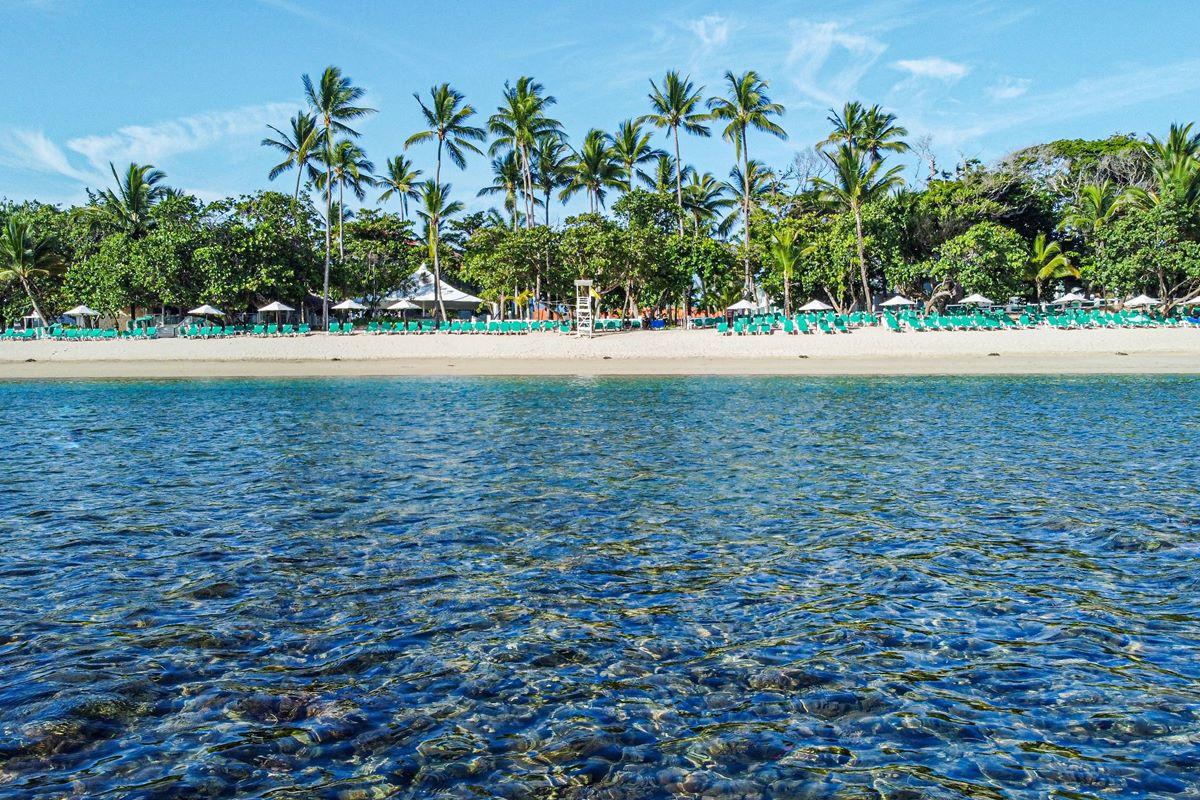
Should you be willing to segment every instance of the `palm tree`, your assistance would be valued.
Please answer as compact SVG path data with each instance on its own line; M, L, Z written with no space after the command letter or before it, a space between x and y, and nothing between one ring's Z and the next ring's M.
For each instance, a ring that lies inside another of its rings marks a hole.
M517 229L519 213L517 196L521 189L522 177L515 151L509 151L504 155L492 159L493 183L479 190L478 196L493 195L504 195L504 209L510 213L512 229Z
M695 87L689 76L683 77L674 69L666 73L661 88L651 79L651 92L649 96L653 112L640 118L638 122L649 122L660 128L668 129L674 140L675 185L678 205L683 208L683 176L679 132L680 128L689 133L703 137L710 136L710 129L703 124L709 116L698 109L702 101L703 86ZM683 219L680 215L680 232L683 233Z
M487 138L484 130L467 122L476 112L473 106L464 102L466 97L446 83L430 88L430 102L428 106L415 92L414 97L420 106L427 128L412 135L405 141L405 147L432 140L437 140L437 154L434 180L434 185L441 186L440 179L443 149L458 169L465 169L467 151L478 154L482 151L474 144Z
M873 306L868 276L862 220L862 208L866 204L880 199L893 189L903 186L902 166L896 166L880 174L884 162L871 159L868 154L847 143L843 143L835 154L823 153L833 169L833 180L814 178L813 184L820 192L823 200L852 214L855 222L857 252L860 270L861 286L866 310L872 310Z
M441 293L441 279L439 245L442 221L462 210L463 204L459 201L449 201L450 184L437 184L432 178L420 183L418 190L421 204L417 211L418 215L425 220L428 240L433 268L436 304L442 321L447 319Z
M1151 134L1149 143L1143 146L1143 150L1150 163L1155 185L1151 190L1135 186L1129 190L1129 200L1136 206L1147 209L1156 206L1165 199L1169 199L1181 208L1194 211L1200 208L1200 133L1192 134L1193 123L1184 125L1172 124L1167 137L1161 140Z
M306 73L302 78L306 99L321 131L322 159L325 166L325 186L332 186L332 172L334 160L332 150L335 145L335 136L358 137L358 133L348 123L374 113L374 109L357 105L366 92L360 87L354 86L348 77L343 76L339 67L327 66L316 85ZM322 326L328 330L329 290L329 280L332 246L332 191L326 191L325 225L326 241L322 301Z
M332 195L332 187L336 185L338 192L338 224L339 258L344 261L344 193L347 186L360 201L365 198L365 187L373 184L372 172L374 167L360 147L349 140L340 140L329 153L322 152L318 160L323 163L327 157L332 159L332 164L326 164L327 172L318 176L317 185L328 195ZM332 184L327 183L327 175Z
M418 198L417 180L423 171L414 168L413 162L401 154L387 160L385 174L375 176L374 181L377 186L386 187L379 197L378 202L383 203L389 200L394 196L398 198L401 204L401 220L407 220L408 206L408 200Z
M550 225L549 212L552 192L568 183L571 160L571 151L558 136L546 136L539 139L534 154L535 167L534 184L541 191L545 214L545 225Z
M44 323L49 322L41 310L35 296L32 283L36 278L48 276L60 268L62 262L54 249L54 243L52 239L36 237L25 223L11 216L0 235L0 282L19 281L29 300L34 312Z
M1067 277L1080 278L1080 271L1070 261L1058 242L1048 241L1047 234L1039 233L1035 238L1029 262L1029 269L1035 283L1036 295L1039 302L1042 294L1042 286L1045 281L1062 279Z
M606 192L609 188L620 189L625 185L623 181L624 173L604 133L597 129L592 129L587 134L581 147L572 161L569 181L560 193L560 199L565 201L581 190L586 191L589 199L589 211L594 213L603 205Z
M772 102L766 92L770 85L751 69L739 76L727 70L725 77L728 93L726 97L711 97L708 102L712 118L727 123L721 136L735 145L735 155L741 159L743 166L743 179L748 182L750 172L747 135L750 129L766 132L783 139L787 138L786 131L770 118L781 115L785 112L782 105ZM743 188L744 266L744 291L747 298L754 292L750 263L750 209L751 199L749 183L745 182Z
M657 158L650 174L639 173L639 177L647 187L659 194L667 194L676 190L676 181L677 169L675 159L668 155L662 155ZM694 176L696 171L691 165L684 165L677 171L685 181Z
M166 174L150 165L129 164L123 176L119 176L111 162L110 169L114 179L116 189L105 189L97 195L90 195L94 204L90 210L91 215L100 219L134 238L140 238L148 232L152 224L150 211L154 205L168 196L169 190L160 184L166 179Z
M318 127L316 119L312 114L300 111L290 121L290 132L285 132L273 126L267 126L278 138L264 138L260 145L280 150L284 155L284 160L271 169L267 177L272 181L282 173L294 168L297 172L293 203L297 201L301 182L314 152L320 147L322 133Z
M878 104L865 109L860 102L847 102L840 114L831 109L828 119L833 126L833 132L817 146L822 147L832 144L844 143L869 153L873 161L882 160L882 151L898 153L908 152L909 146L901 139L909 134L907 129L896 124L896 115L885 112Z
M737 205L736 201L727 196L728 185L715 179L711 172L698 175L692 170L689 182L683 187L683 210L692 216L694 225L694 233L698 235L702 227L707 229L723 217L729 209Z
M627 179L627 191L633 191L635 175L646 180L647 174L637 169L639 165L666 155L663 151L650 145L651 134L641 132L641 121L626 120L619 124L616 134L607 137L615 158L623 165Z
M1091 239L1109 222L1113 219L1127 201L1127 196L1118 191L1113 183L1107 179L1099 183L1085 185L1079 192L1073 205L1065 213L1060 228L1078 230L1086 239Z
M548 116L547 110L557 102L555 97L546 94L543 85L528 76L520 76L515 85L506 82L501 104L488 121L488 129L496 138L488 152L495 155L509 149L516 153L523 180L523 194L525 198L527 224L532 227L534 190L533 173L533 153L544 138L563 139L562 124Z
M803 257L815 251L815 244L803 244L796 228L782 223L773 229L769 249L770 257L783 276L784 296L784 314L790 317L791 312L790 299L790 286L795 267Z

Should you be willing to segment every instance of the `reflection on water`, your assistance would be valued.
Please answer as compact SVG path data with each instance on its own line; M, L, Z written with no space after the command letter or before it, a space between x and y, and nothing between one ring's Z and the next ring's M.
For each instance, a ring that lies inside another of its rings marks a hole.
M0 709L0 797L872 798L1200 796L1200 611L1197 606L1200 499L1198 381L1183 378L1005 379L461 380L46 384L0 385Z

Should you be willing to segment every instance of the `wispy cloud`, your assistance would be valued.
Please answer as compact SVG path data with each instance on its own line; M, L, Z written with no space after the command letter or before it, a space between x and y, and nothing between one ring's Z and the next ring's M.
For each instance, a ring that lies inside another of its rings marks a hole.
M701 18L688 21L685 25L699 40L703 49L711 49L723 46L729 41L730 23L728 19L718 14L710 14Z
M987 93L993 100L1014 100L1027 94L1032 84L1030 79L1005 76L987 89Z
M279 124L295 111L295 104L269 103L229 110L210 112L149 125L125 126L112 133L79 137L68 140L67 147L85 158L95 169L104 170L109 163L132 162L161 164L172 156L207 149L230 140L244 140L261 136L268 124Z
M100 174L75 167L70 161L67 154L61 147L46 136L44 132L12 128L0 132L0 165L35 172L62 176L84 183L96 184Z
M849 31L837 22L820 22L799 21L793 24L792 42L786 60L787 65L793 72L793 82L802 95L822 105L835 105L849 98L854 92L860 80L874 65L886 50L885 44L870 36Z
M909 74L913 78L928 78L950 83L960 80L969 73L969 69L966 65L939 57L934 56L917 59L905 59L894 62L894 67Z
M409 63L414 61L413 52L401 48L388 39L346 23L341 19L323 14L301 3L290 0L258 0L262 5L267 6L315 24L325 29L354 39ZM427 56L433 53L426 51Z

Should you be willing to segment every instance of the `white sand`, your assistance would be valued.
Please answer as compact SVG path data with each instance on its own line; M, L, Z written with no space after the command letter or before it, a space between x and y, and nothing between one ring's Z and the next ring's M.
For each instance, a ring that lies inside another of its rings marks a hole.
M820 334L723 337L712 331L649 331L614 333L587 339L552 332L513 336L477 335L314 335L290 338L235 337L231 339L69 342L50 341L0 342L0 379L47 378L492 374L501 375L584 374L955 374L1122 373L1200 373L1200 329L1113 329L1062 331L1050 329L984 332L894 332L875 328L830 335Z

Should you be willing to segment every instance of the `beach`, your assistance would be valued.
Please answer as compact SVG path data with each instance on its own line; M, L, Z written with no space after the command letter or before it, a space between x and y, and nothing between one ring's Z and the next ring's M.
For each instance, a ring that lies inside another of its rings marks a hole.
M42 341L0 343L0 380L47 379L497 375L867 375L1200 373L1200 330L1183 328L1070 330L1053 329L895 333L879 327L832 335L721 336L712 331L634 331L599 335L590 339L556 333L520 335L315 335L271 338L244 336L210 340L164 339L145 341Z

